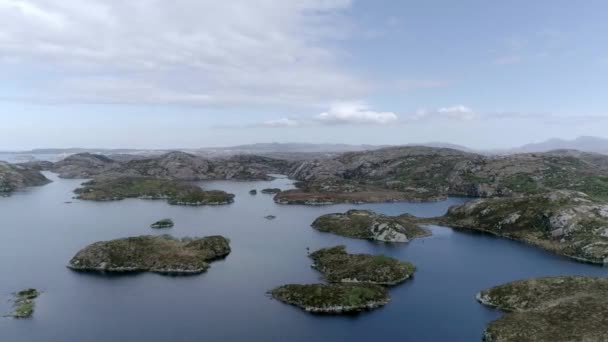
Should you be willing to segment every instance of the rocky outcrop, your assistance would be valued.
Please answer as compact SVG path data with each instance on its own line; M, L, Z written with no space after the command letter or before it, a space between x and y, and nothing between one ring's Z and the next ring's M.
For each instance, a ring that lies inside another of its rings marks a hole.
M444 148L407 146L381 149L373 151L346 153L334 158L305 161L292 169L288 176L300 181L297 191L287 192L276 197L278 203L289 204L343 203L364 202L382 202L390 200L427 200L444 198L448 196L503 197L532 194L559 189L582 191L595 198L608 198L608 157L590 157L586 155L551 153L523 154L491 157ZM377 195L383 192L394 192L389 196Z
M323 215L318 218L312 223L312 227L322 232L329 232L348 237L387 242L407 242L412 239L419 237L430 235L429 231L423 228L417 223L417 219L410 215L392 216L381 215L367 210L350 210L345 213L338 213Z
M517 281L485 290L477 294L477 299L482 304L498 308L506 312L505 316L489 324L484 333L484 341L488 342L545 341L560 342L573 341L605 341L608 334L608 279L604 278L563 276L533 279Z
M15 293L15 297L13 301L13 311L10 315L11 317L19 319L25 318L29 318L33 315L35 307L35 299L41 294L38 290L30 288L31 289L25 289Z
M140 176L192 181L197 180L235 179L242 180L264 180L273 179L267 174L276 173L286 173L291 166L290 162L282 160L258 156L234 156L227 158L209 159L196 155L176 151L157 156L141 158L122 158L112 159L106 156L87 153L74 154L54 164L52 170L64 178L89 178L101 175L108 176Z
M94 243L79 251L70 261L68 267L74 270L100 272L152 272L164 274L196 274L204 272L210 267L208 262L227 256L230 252L229 240L221 236L211 236L202 238L186 239L176 239L165 235L163 236L146 236L132 237Z
M581 192L563 190L523 197L480 199L450 208L444 217L436 219L436 223L452 227L484 231L500 236L521 241L567 256L583 261L602 264L608 264L608 203L597 200Z
M261 190L261 193L266 194L276 194L281 192L281 189L277 188L266 188Z
M358 312L370 310L380 307L388 303L390 299L388 292L384 287L371 284L309 284L305 285L292 284L280 286L269 292L272 297L285 303L299 307L308 312L319 313L336 314Z
M123 177L113 178L98 178L88 182L83 183L83 187L75 190L78 198L84 200L104 201L117 200L128 198L153 199L167 199L169 204L180 205L190 205L194 206L205 205L217 205L233 203L234 195L218 190L205 191L198 186L173 180L159 178L145 177Z
M174 226L174 223L172 219L166 218L167 219L162 219L158 221L157 221L150 225L151 228L159 229L164 228L170 228Z
M15 165L0 161L0 196L9 194L14 191L20 190L26 187L45 185L51 181L37 170L20 165Z
M368 283L382 285L395 285L404 281L411 277L415 270L415 265L382 255L356 254L347 254L345 246L337 246L335 247L322 249L315 252L310 255L314 262L313 267L323 273L326 280L332 283Z

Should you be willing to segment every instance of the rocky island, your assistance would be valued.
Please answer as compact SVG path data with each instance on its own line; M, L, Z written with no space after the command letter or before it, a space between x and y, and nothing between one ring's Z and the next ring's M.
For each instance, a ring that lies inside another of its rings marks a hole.
M412 276L415 270L415 265L382 255L354 254L347 254L345 246L337 246L335 247L322 249L315 252L310 255L314 262L313 267L323 273L326 280L332 283L369 283L381 285L395 285L404 281Z
M281 189L277 188L266 188L261 190L261 193L266 194L276 194L281 192Z
M204 272L210 267L209 262L227 256L230 252L229 240L221 236L213 236L190 239L178 239L166 235L162 236L139 236L94 243L81 250L70 260L68 267L74 270L81 271L106 272L150 272L179 275L196 274Z
M384 305L388 303L390 299L388 292L384 287L372 284L309 284L305 285L292 284L281 286L270 291L272 297L285 303L293 305L301 308L308 312L334 314L359 312L373 309Z
M605 341L608 334L608 278L562 276L517 281L482 291L477 296L478 301L485 305L495 307L506 312L505 316L488 324L483 336L484 341L489 342L546 341L563 342L570 341Z
M35 299L41 294L38 290L30 288L31 289L25 289L15 293L15 298L13 303L14 311L10 316L14 318L28 318L32 316L34 312L35 304Z
M419 237L430 235L429 231L419 225L416 218L410 215L405 214L400 216L388 216L377 214L368 210L350 210L345 213L338 213L323 215L318 218L312 223L312 227L322 232L329 232L348 237L373 240L387 242L407 242L412 239Z
M104 201L117 200L128 198L153 199L166 199L170 204L179 205L215 205L228 204L233 202L234 195L219 190L205 191L198 186L173 180L149 177L118 177L114 178L98 178L88 182L83 183L83 187L75 190L78 198L84 200Z
M582 261L601 264L608 264L608 203L601 201L581 192L564 190L560 190L541 194L519 197L480 199L450 208L445 216L431 221L446 226L461 229L481 231L527 243L566 256Z
M170 228L174 226L174 223L172 219L166 218L167 219L162 219L154 223L149 227L158 229L163 228Z
M19 165L15 165L0 161L0 196L8 195L13 192L27 187L44 185L50 182L39 170Z

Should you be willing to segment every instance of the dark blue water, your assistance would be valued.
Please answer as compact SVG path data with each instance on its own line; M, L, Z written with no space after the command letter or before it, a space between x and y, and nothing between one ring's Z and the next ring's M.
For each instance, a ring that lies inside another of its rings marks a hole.
M0 341L51 341L74 342L143 341L300 341L337 340L364 341L370 340L411 341L478 341L486 323L499 317L500 313L477 304L473 297L478 290L512 280L530 277L566 274L608 275L608 269L574 262L518 243L482 235L455 232L447 228L433 227L433 236L402 245L391 245L344 238L315 231L309 225L319 215L331 212L343 212L355 206L339 205L326 207L282 206L274 204L270 195L250 196L248 192L251 188L290 187L290 181L281 179L270 182L207 182L206 187L223 189L236 194L236 202L229 206L192 208L168 205L161 201L130 200L104 203L75 201L71 204L64 204L81 181L53 179L53 183L0 199L0 298L0 312L10 311L8 300L12 291L32 286L45 291L38 300L34 318L27 320L0 319ZM416 263L418 270L413 280L391 290L392 301L384 308L368 313L349 317L315 316L270 299L264 292L284 283L312 283L320 281L319 273L311 269L305 247L313 249L344 243L350 252L381 253ZM213 263L211 269L203 275L190 277L169 277L153 274L110 277L72 272L65 267L69 259L81 248L95 241L144 234L160 234L168 231L151 230L148 224L163 217L172 217L177 225L168 232L180 237L220 234L230 238L233 251L225 260ZM441 215L451 205L464 200L452 199L443 202L420 204L379 204L356 206L390 214L410 213L421 216ZM269 213L278 217L270 222L263 218Z

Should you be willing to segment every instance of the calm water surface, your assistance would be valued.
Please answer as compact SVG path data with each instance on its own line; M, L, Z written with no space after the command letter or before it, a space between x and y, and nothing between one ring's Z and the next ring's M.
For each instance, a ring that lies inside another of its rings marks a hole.
M29 341L93 342L124 341L301 341L338 340L361 341L373 340L402 341L478 341L486 323L500 316L500 312L478 305L473 296L479 290L516 279L552 275L574 274L608 276L608 269L574 262L518 243L483 235L455 232L448 228L432 227L434 235L405 244L392 245L345 238L315 231L309 225L319 215L356 208L367 208L391 215L409 213L420 216L442 215L449 206L465 201L453 198L442 202L420 204L404 203L313 207L275 205L270 195L250 196L248 190L269 187L291 188L291 181L282 178L271 182L202 182L203 187L221 189L237 194L235 204L216 207L189 207L171 206L161 201L131 200L102 203L75 201L68 205L80 180L60 180L50 173L53 183L0 199L0 313L8 312L11 291L33 286L45 292L38 299L34 318L27 320L0 319L0 341ZM265 291L286 283L313 283L321 281L319 273L311 269L306 247L312 250L344 243L350 252L380 253L415 263L418 269L413 279L391 290L392 302L375 312L345 317L312 315L270 299ZM153 274L105 276L72 272L64 266L79 249L95 241L145 234L161 234L166 232L178 237L220 234L230 238L233 252L224 260L214 263L208 272L200 276L170 277ZM149 224L163 217L173 217L176 226L169 230L151 230ZM271 214L278 217L270 222L263 217Z

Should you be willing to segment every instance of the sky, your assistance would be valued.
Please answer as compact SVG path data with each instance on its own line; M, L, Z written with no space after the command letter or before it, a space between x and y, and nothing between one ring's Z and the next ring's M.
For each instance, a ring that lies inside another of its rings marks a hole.
M504 148L556 137L568 139L583 135L608 137L608 1L524 0L497 1L477 0L373 0L234 0L228 1L186 0L0 0L0 151L43 147L180 148L223 146L261 142L293 142L371 144L400 144L442 141L477 148Z

